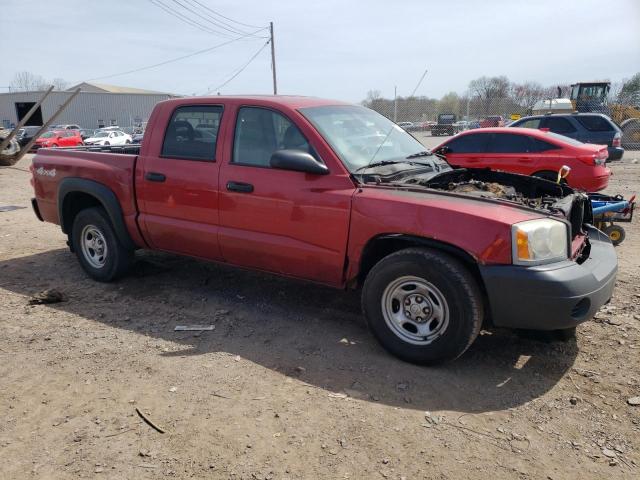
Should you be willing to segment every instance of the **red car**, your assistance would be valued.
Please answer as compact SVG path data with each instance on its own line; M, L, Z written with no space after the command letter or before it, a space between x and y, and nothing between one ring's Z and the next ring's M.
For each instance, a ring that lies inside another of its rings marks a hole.
M534 176L556 181L558 170L564 165L570 166L571 170L566 180L569 186L590 192L599 191L607 187L611 171L605 166L608 153L606 145L586 144L570 138L550 132L525 128L488 128L480 130L473 130L461 133L439 145L433 152L444 154L450 164L458 167L477 168L487 167L492 169Z
M79 130L66 129L64 130L52 130L45 133L37 139L32 149L36 150L40 148L51 148L73 146L83 145L83 141Z
M504 118L501 116L489 116L480 120L479 125L481 128L500 127L505 126Z

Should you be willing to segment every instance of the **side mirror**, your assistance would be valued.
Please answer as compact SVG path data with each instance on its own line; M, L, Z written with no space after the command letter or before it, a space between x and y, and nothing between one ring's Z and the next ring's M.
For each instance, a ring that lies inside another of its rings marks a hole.
M446 145L439 148L435 151L436 154L445 155L449 154L447 153L452 153L452 149L448 146L447 147Z
M329 173L329 171L327 167L319 162L310 154L301 150L285 149L283 150L279 150L273 153L270 159L270 164L271 168L297 171L317 175L325 175Z

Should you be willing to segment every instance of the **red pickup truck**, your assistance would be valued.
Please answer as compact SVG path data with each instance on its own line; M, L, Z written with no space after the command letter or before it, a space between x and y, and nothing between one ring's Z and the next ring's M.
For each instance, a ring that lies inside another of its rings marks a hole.
M87 274L98 281L110 281L124 274L133 262L135 249L154 249L276 273L341 288L362 288L362 308L372 332L387 350L407 361L426 364L455 359L471 345L483 325L529 329L570 331L593 315L612 295L617 268L616 254L607 237L592 226L592 215L587 196L547 180L484 169L454 169L395 124L365 107L305 97L271 96L222 97L174 99L159 103L153 111L141 146L41 149L33 160L34 211L39 219L59 224Z

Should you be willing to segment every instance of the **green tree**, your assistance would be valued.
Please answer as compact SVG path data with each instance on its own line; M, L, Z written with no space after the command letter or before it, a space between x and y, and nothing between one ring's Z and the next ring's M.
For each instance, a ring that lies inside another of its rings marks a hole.
M624 81L621 89L618 95L617 101L622 104L640 106L640 72L629 79Z

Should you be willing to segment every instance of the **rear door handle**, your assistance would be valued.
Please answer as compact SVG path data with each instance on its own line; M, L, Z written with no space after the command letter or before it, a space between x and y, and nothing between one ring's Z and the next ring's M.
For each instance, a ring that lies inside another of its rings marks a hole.
M232 191L244 193L252 193L255 187L251 184L241 182L229 181L226 185L227 190Z
M158 182L163 182L166 180L166 176L164 174L153 172L149 172L145 175L145 179L149 181Z

